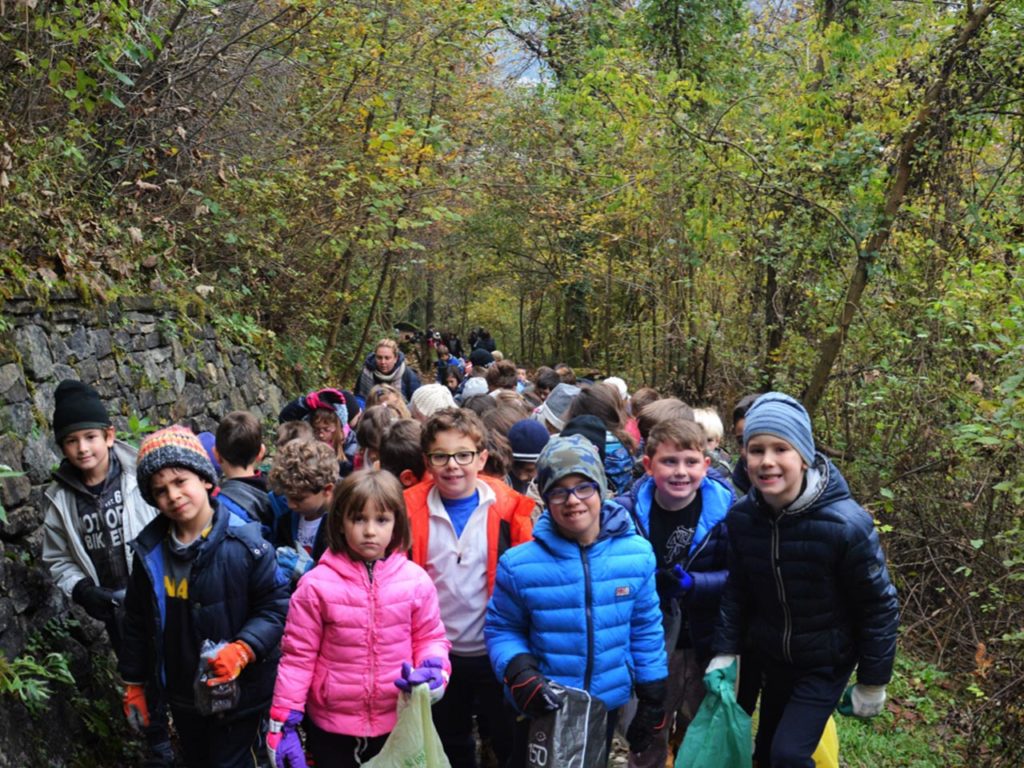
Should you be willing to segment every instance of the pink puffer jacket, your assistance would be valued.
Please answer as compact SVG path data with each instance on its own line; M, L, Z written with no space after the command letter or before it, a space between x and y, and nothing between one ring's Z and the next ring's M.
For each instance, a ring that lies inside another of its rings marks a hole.
M365 563L327 550L316 567L302 578L289 606L272 705L306 712L319 728L329 732L361 737L381 736L394 729L399 690L393 685L405 660L417 665L427 658L440 657L449 673L449 645L440 616L436 589L424 570L398 552L374 564L372 581Z

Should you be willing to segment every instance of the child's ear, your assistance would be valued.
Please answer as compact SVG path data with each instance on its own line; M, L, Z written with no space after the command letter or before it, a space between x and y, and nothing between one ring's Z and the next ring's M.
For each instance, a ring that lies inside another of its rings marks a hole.
M642 463L645 471L647 475L652 475L652 464L651 457L646 454L642 458Z
M417 484L419 480L411 469L405 469L400 472L398 478L404 489Z
M709 468L711 464L711 460L710 456L706 456L705 455L704 460L705 469Z
M322 492L326 493L328 497L332 496L335 485L335 483L328 483L322 487Z
M261 444L255 463L261 463L265 457L266 453L266 445Z
M212 451L213 455L217 462L223 464L223 461L218 449L217 449L216 445L212 446Z
M104 436L105 442L108 448L113 447L116 437L116 431L114 426L109 426L104 429Z

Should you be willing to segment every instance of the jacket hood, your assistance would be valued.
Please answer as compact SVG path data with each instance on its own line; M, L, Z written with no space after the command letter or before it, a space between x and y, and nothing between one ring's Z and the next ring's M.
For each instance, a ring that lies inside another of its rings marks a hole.
M121 480L124 484L125 490L129 493L137 487L135 451L130 445L116 439L110 451L111 456L116 459L120 467ZM51 476L63 485L87 496L92 495L82 482L80 474L65 457Z
M799 516L850 497L849 487L838 469L829 459L819 452L815 454L815 462L806 470L804 488L796 500L783 510L780 515ZM766 510L770 509L757 489L751 485L749 495L759 509Z

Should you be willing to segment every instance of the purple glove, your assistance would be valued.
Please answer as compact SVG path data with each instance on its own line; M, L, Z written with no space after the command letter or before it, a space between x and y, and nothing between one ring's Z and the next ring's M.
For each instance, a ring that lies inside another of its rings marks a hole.
M411 692L412 687L421 684L427 684L430 690L434 691L443 687L447 681L442 658L432 657L423 661L421 666L415 668L408 662L404 662L402 666L401 677L393 681L397 688L406 693Z
M267 752L271 765L275 768L307 768L304 751L297 729L303 718L303 713L295 710L286 710L281 707L271 707L270 714L270 723L267 736Z

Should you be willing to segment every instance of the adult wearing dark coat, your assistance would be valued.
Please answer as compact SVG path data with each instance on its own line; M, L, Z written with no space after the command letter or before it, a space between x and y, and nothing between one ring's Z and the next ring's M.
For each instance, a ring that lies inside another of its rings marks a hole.
M399 351L397 343L393 339L384 338L377 343L374 353L367 357L354 389L355 395L365 401L370 392L375 385L388 384L400 390L406 402L410 401L413 392L420 387L421 383L416 373L407 365L404 355Z

